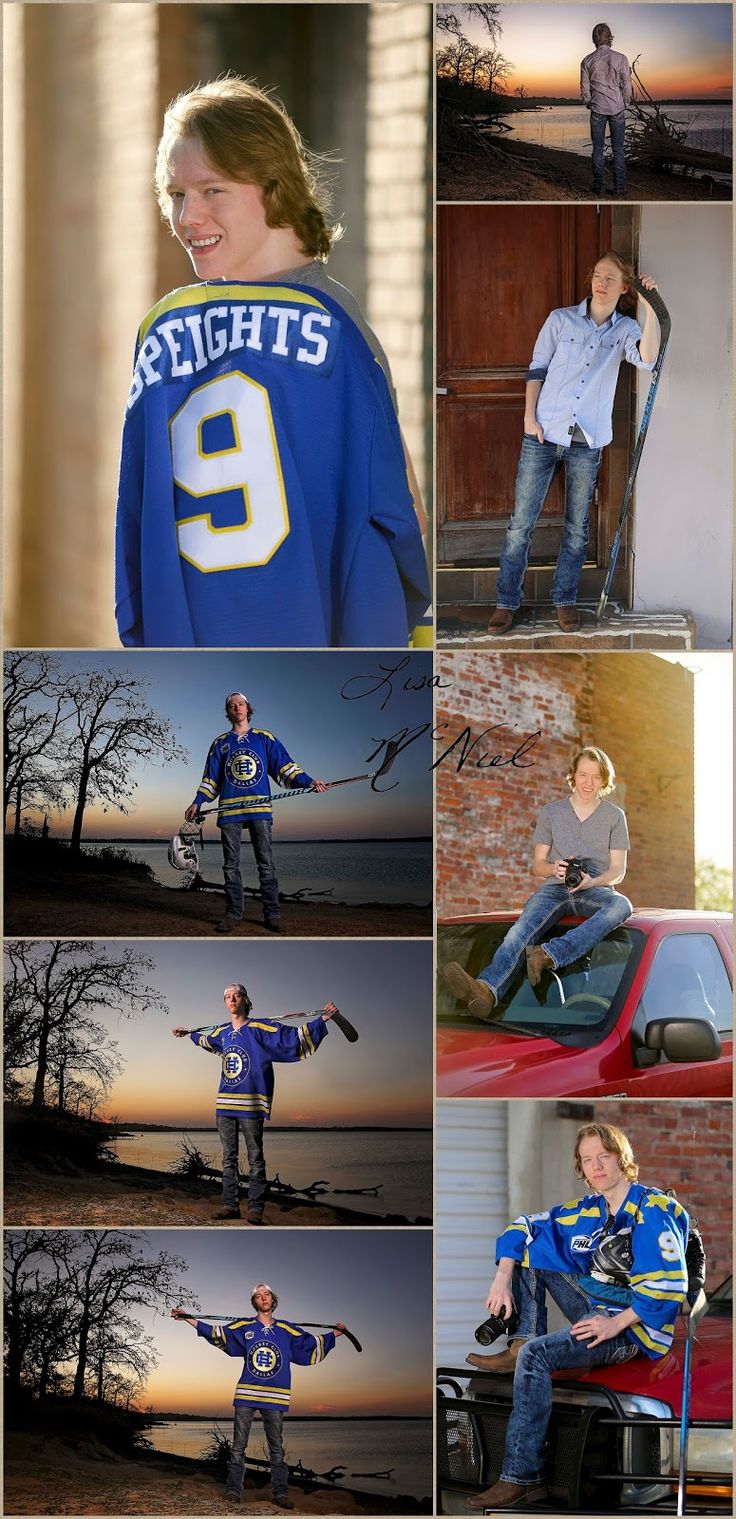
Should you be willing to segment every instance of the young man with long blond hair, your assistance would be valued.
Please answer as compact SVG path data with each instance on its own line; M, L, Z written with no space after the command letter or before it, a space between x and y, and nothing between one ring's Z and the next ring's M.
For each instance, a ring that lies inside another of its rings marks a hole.
M581 1370L618 1363L642 1354L656 1363L669 1353L676 1319L688 1292L686 1253L689 1226L687 1213L675 1199L638 1181L639 1168L626 1134L612 1124L592 1122L578 1129L574 1152L574 1171L588 1185L586 1195L542 1212L523 1215L513 1221L496 1241L497 1269L485 1303L490 1314L519 1317L507 1350L494 1355L470 1354L467 1361L487 1373L514 1372L513 1408L508 1424L500 1477L493 1487L467 1500L467 1508L476 1510L525 1508L547 1496L544 1472L546 1439L552 1407L552 1376L558 1370ZM557 1304L571 1327L547 1333L546 1295Z
M658 324L651 306L641 295L642 325L626 312L637 301L633 292L634 270L616 253L610 250L597 260L587 279L589 294L576 306L552 310L539 333L527 374L523 441L516 478L514 511L507 529L497 583L497 606L488 626L494 635L509 632L520 607L533 532L554 478L562 468L565 472L565 510L563 532L551 594L561 630L574 633L581 623L576 600L588 539L588 518L604 447L611 442L613 405L619 369L624 360L645 371L652 371L658 351ZM640 277L647 291L658 288L649 276Z
M386 357L351 295L325 273L324 264L341 229L331 219L319 158L308 150L282 105L253 83L232 76L184 91L167 110L156 163L156 187L162 213L190 258L199 283L175 290L158 302L141 324L123 437L116 543L116 615L122 644L167 647L392 647L429 642L429 585L420 525L412 493L413 473L404 449Z
M474 978L457 962L449 962L442 972L453 993L478 1017L499 1017L502 1004L515 979L524 955L531 985L537 985L543 976L579 959L632 914L631 902L614 888L625 878L629 837L624 811L608 799L615 786L615 771L609 756L599 747L585 746L574 755L566 779L571 795L543 806L534 830L532 871L541 883L502 942L490 963ZM559 918L568 914L581 915L585 921L549 942L539 942ZM570 878L571 861L579 863L574 880Z

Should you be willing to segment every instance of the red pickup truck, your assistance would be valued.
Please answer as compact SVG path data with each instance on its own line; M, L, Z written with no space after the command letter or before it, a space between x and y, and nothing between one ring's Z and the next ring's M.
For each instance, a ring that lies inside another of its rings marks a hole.
M625 924L600 942L588 956L547 976L533 989L522 966L491 1022L471 1014L457 1002L442 978L442 965L456 960L474 976L487 964L517 915L497 913L440 920L438 927L437 1095L441 1097L732 1097L733 944L732 921L728 914L663 910L636 911ZM559 921L549 938L581 920L570 917Z
M534 1512L557 1513L674 1512L675 1481L679 1468L679 1419L681 1411L685 1322L679 1318L671 1352L658 1363L639 1357L621 1365L555 1375L549 1439L549 1499ZM709 1295L708 1314L698 1326L693 1351L686 1490L687 1513L733 1514L732 1399L732 1284L730 1278ZM512 1376L472 1374L466 1368L440 1367L437 1374L438 1513L467 1515L465 1498L497 1481L512 1396Z

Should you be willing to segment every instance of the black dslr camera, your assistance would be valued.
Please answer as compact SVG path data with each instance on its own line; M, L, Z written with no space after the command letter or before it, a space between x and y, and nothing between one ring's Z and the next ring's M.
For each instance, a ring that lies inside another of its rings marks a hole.
M586 872L585 861L577 857L573 857L566 861L567 868L564 880L566 886L570 888L574 888L579 886Z
M518 1323L518 1314L514 1311L507 1321L505 1314L505 1308L503 1307L498 1315L492 1315L475 1330L475 1339L480 1345L487 1346L495 1342L501 1335L513 1333Z

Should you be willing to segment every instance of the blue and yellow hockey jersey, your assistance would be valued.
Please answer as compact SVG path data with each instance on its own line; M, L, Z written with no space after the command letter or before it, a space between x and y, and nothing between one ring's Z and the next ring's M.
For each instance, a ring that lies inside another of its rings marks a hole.
M688 1216L683 1206L667 1195L634 1182L616 1215L610 1221L605 1198L592 1194L541 1213L523 1215L512 1222L496 1241L496 1260L506 1257L541 1270L570 1272L585 1279L581 1282L597 1313L616 1314L628 1303L641 1320L625 1329L626 1336L653 1360L666 1354L671 1345L675 1319L686 1297L688 1281L685 1254L688 1236ZM630 1243L631 1264L626 1301L611 1302L603 1282L590 1275L595 1253L605 1235L628 1235Z
M216 1103L216 1113L245 1117L270 1118L274 1089L273 1062L294 1063L312 1056L328 1032L328 1023L319 1016L295 1028L252 1017L240 1029L235 1029L228 1021L205 1032L193 1032L189 1036L197 1046L221 1056L221 1077Z
M408 484L401 434L385 376L357 325L331 296L307 287L231 282L193 285L173 291L152 309L140 328L123 435L116 536L116 615L121 642L128 647L398 647L426 617L430 596L426 558Z
M194 801L199 807L219 797L217 820L218 826L256 816L272 816L272 807L269 776L285 789L307 788L313 784L313 778L298 767L279 740L266 730L251 727L246 734L238 734L233 730L219 735L210 746L202 779Z
M237 1320L224 1325L211 1324L202 1320L197 1320L197 1333L229 1356L244 1356L243 1369L234 1393L233 1406L242 1404L288 1410L291 1387L291 1364L313 1365L324 1359L335 1346L335 1333L330 1330L315 1336L297 1325L277 1319L268 1327L257 1317Z

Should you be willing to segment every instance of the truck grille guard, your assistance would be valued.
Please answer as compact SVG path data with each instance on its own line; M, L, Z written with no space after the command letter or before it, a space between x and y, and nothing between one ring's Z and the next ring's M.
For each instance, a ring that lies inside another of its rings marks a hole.
M610 1470L611 1431L640 1429L659 1435L660 1430L680 1430L679 1417L628 1416L615 1391L602 1385L565 1379L556 1386L568 1393L581 1395L581 1403L555 1402L552 1413L550 1470L547 1480L551 1505L556 1499L568 1512L602 1512L600 1497L591 1511L591 1491L597 1484L632 1484L643 1490L653 1487L673 1489L672 1496L648 1504L645 1491L635 1506L636 1515L674 1513L679 1476L677 1472ZM498 1480L510 1406L511 1376L489 1376L480 1398L463 1396L461 1383L471 1377L476 1385L484 1374L464 1368L442 1366L437 1369L438 1512L442 1512L441 1490L465 1493L484 1490ZM731 1513L731 1478L723 1473L692 1472L686 1477L690 1512ZM728 1420L692 1420L691 1431L731 1430ZM550 1505L537 1507L529 1512L557 1512ZM611 1513L620 1511L611 1492ZM723 1495L713 1496L713 1488L720 1487ZM591 1403L592 1390L598 1401Z

